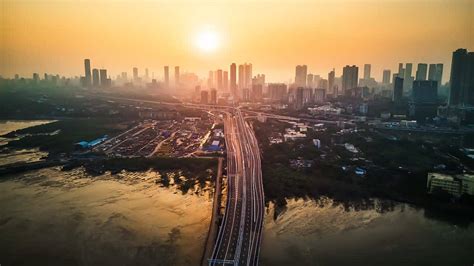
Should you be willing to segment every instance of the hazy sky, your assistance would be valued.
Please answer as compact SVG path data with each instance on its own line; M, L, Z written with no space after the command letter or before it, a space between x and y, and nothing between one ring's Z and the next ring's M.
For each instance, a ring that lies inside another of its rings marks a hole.
M92 67L107 68L113 77L125 70L131 75L132 67L137 66L142 74L146 66L161 80L163 65L180 65L183 71L194 72L204 77L209 70L220 68L228 69L230 63L252 62L254 74L265 73L268 81L287 81L294 78L294 67L298 64L307 64L310 72L326 76L334 66L337 76L341 75L343 64L359 64L361 77L364 63L372 63L372 75L379 81L384 67L396 71L399 62L445 63L445 81L449 76L450 64L452 51L460 47L474 50L474 0L382 0L256 1L146 1L134 0L122 1L104 0L86 1L0 0L0 75L11 76L16 73L30 77L33 72L58 73L62 75L83 75L83 58L91 58ZM215 51L205 52L196 47L196 37L205 29L213 31L219 40L218 46Z

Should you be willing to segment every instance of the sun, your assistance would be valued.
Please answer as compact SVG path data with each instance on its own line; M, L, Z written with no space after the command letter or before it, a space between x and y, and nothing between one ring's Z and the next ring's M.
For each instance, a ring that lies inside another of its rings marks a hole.
M207 29L200 32L196 35L196 46L202 51L207 53L215 51L218 48L219 44L219 36L216 31L209 29Z

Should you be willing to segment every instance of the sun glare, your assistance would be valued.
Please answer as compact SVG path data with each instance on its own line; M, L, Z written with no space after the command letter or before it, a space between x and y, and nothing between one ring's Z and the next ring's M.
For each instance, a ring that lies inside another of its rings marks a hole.
M218 48L219 44L219 37L217 33L215 31L207 29L198 33L196 39L196 44L199 49L204 52L212 52L216 50Z

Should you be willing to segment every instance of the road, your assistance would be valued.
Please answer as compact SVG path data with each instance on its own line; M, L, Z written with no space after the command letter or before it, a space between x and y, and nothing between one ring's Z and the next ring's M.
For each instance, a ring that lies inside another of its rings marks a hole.
M261 237L264 213L264 198L261 168L260 154L256 138L252 129L249 124L245 122L242 112L238 109L235 109L231 112L227 112L224 124L227 154L227 165L228 187L226 209L223 220L221 224L211 259L209 261L209 265L257 265L258 263Z

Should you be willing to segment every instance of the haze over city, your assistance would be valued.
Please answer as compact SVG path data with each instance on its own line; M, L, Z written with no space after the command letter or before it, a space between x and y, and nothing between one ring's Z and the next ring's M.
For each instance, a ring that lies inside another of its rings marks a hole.
M25 76L35 72L57 73L67 76L74 76L82 72L77 62L85 58L92 58L99 67L108 68L112 77L124 71L130 72L132 67L147 68L161 80L163 65L181 65L182 71L195 72L201 77L206 77L208 69L223 68L233 62L252 62L255 70L266 73L267 79L272 82L287 82L293 78L293 65L306 64L313 73L325 74L333 68L340 69L345 65L372 63L372 76L381 81L383 69L396 69L399 62L414 62L443 63L448 71L444 71L444 80L448 78L451 60L449 52L461 47L474 50L473 39L474 23L471 16L474 11L473 1L374 1L253 1L236 2L188 1L8 1L2 1L0 63L0 75L8 77L18 74ZM199 48L199 40L207 31L215 36L215 49L208 50Z

